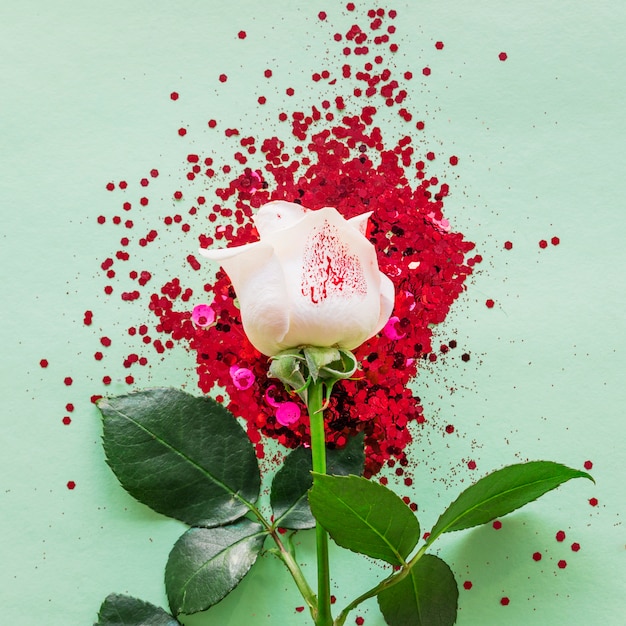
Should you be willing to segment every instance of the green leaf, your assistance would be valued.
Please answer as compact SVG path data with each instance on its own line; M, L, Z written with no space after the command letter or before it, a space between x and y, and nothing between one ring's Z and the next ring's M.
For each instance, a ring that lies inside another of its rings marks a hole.
M181 613L190 614L206 610L224 598L241 580L253 565L268 533L260 524L244 519L233 524L212 529L200 528L191 528L177 541L170 553L165 572L165 584L171 610L176 615Z
M465 529L489 522L523 506L572 478L583 477L593 480L591 476L585 472L572 469L560 464L548 461L535 461L509 466L489 474L467 489L454 501L440 517L431 532L427 543L431 543L442 533Z
M388 626L451 626L456 620L458 597L458 590L453 573L444 561L433 555L424 555L414 565L407 576L394 585L382 591L378 596L378 604Z
M252 444L232 414L210 397L197 398L176 389L157 388L102 400L97 404L103 416L103 443L108 463L125 489L135 498L158 512L190 524L209 527L230 522L243 516L249 509L247 502L256 502L260 488L260 473Z
M315 519L312 514L308 502L307 493L314 482L311 475L312 467L311 448L300 447L294 450L286 457L282 466L274 477L271 488L270 501L276 525L287 529L303 529L315 527ZM349 440L342 449L326 449L327 470L329 474L337 475L362 474L365 459L364 448L364 434L361 433Z
M104 601L100 608L98 615L98 622L93 626L181 626L178 621L162 609L147 602L128 596L117 594L111 594Z
M314 484L309 494L309 502L314 516L327 531L337 544L353 551L386 561L395 565L401 565L416 545L420 535L420 527L417 519L406 504L394 492L379 484L357 476L339 477L313 473Z

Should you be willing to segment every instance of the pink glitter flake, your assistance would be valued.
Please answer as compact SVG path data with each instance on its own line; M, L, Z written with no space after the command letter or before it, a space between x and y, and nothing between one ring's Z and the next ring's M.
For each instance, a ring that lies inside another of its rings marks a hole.
M301 418L301 410L299 405L294 402L284 402L276 409L276 419L282 426L290 426L296 423Z
M215 312L211 306L207 304L199 304L193 308L191 316L191 320L198 326L203 327L210 326L215 320Z
M239 367L237 364L230 367L229 373L235 387L239 390L247 390L255 383L255 376L251 369Z

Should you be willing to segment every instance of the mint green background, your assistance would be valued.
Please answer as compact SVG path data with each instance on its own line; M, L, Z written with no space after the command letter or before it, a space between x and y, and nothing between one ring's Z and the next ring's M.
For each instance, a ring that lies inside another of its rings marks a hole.
M626 342L623 325L625 248L624 97L626 6L622 2L456 2L389 2L398 12L398 67L414 70L409 106L426 119L425 146L442 156L429 168L452 186L445 213L455 227L476 243L485 260L439 332L442 342L456 337L460 349L421 373L416 384L431 423L412 447L414 486L408 489L391 474L390 483L419 503L422 526L429 529L445 505L471 480L513 461L547 458L580 468L590 458L597 485L577 480L503 520L503 529L482 528L452 535L440 543L440 554L452 565L459 581L472 580L474 588L460 593L459 625L623 624L624 610L624 354ZM119 374L126 327L149 319L141 301L134 307L103 296L99 264L114 248L118 232L96 225L97 214L112 215L122 196L104 191L106 181L127 179L138 197L138 180L156 166L162 174L149 188L150 200L170 212L169 193L183 183L183 156L193 150L234 152L203 130L211 116L258 136L273 128L276 111L310 99L312 70L337 69L343 60L327 53L332 31L315 18L320 9L341 29L355 21L332 2L145 2L38 1L4 1L0 7L0 204L2 212L2 437L0 485L0 595L3 623L26 625L92 624L102 599L111 591L126 593L166 606L161 577L167 554L184 526L152 513L125 494L103 462L98 417L88 398L101 391L102 367L91 358L102 330L116 342L108 353L111 374ZM280 563L265 556L235 592L208 614L186 620L188 625L307 624L308 616L293 609L302 604ZM333 572L339 606L382 576L375 563L333 549ZM136 376L136 384L194 385L192 357L181 349ZM163 276L184 272L186 251L165 236L146 250L146 267L164 266ZM355 611L371 626L384 623L373 601ZM302 534L301 561L311 564L311 538ZM383 126L388 139L404 129L390 116ZM153 222L134 209L135 235ZM69 428L60 424L68 401L77 405ZM82 327L82 312L90 307L97 314L92 328ZM540 251L537 241L559 235L562 244ZM445 155L460 157L457 168L445 167ZM271 86L261 76L266 66L275 70ZM284 88L294 86L298 96L285 103ZM264 93L271 102L261 111L255 95ZM184 141L174 132L183 123L191 129ZM116 380L109 391L117 394L128 387ZM441 434L447 422L456 425L455 435ZM561 545L553 537L562 528L568 537ZM461 349L473 355L469 364L460 361ZM425 64L434 70L427 80L420 75ZM230 75L225 86L216 81L221 71ZM177 104L168 99L173 89L182 93ZM538 564L530 557L536 549L545 555ZM244 43L235 38L241 28L249 34ZM44 356L51 362L46 371L37 365ZM508 608L498 604L504 594L512 599ZM205 223L197 219L191 229L200 233ZM577 554L568 547L574 540L583 546ZM465 466L470 458L478 463L474 473ZM487 297L497 301L493 310L484 306ZM563 557L569 566L563 571L555 565ZM501 248L510 238L514 250Z

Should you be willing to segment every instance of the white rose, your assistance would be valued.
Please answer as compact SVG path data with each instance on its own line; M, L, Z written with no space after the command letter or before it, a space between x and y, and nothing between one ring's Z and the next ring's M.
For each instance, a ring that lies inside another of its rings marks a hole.
M365 236L366 225L371 212L346 220L333 208L307 210L298 204L275 200L261 207L253 220L260 236L260 241L241 246L216 250L200 249L201 254L220 263L231 279L239 301L244 330L252 344L263 354L271 356L285 349L306 345L324 347L337 346L350 351L381 330L391 315L394 302L394 287L390 279L379 271L375 249Z

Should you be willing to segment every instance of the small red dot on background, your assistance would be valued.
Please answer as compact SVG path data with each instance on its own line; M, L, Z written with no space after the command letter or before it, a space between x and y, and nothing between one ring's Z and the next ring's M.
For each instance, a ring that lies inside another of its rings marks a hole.
M47 359L41 359L39 365L40 363L40 367L44 368L48 367L48 365L49 363Z
M568 563L564 560L559 560L557 564L560 569L562 569L566 568L567 564Z
M511 250L513 247L513 243L510 241L506 241L504 244L504 248L507 250Z
M225 83L226 82L228 78L226 74L220 74L219 77L219 81L223 83Z
M422 70L423 75L428 76L431 74L431 69L428 67L424 67Z
M502 522L498 520L495 520L492 525L494 529L498 530L502 528Z
M407 70L404 74L404 78L407 80L408 80L412 79L413 75L412 72L408 71Z
M106 222L106 218L105 217L101 215L102 216L98 216L97 220L98 224L104 224Z
M100 339L100 343L104 346L107 347L111 345L111 339L105 336Z
M559 530L556 534L555 539L560 542L564 541L564 540L566 536L565 532L561 530Z
M125 382L130 385L131 384L134 382L134 377L129 375L125 377Z
M246 31L242 30L238 32L238 38L243 40L244 39L245 39L247 35Z
M595 498L590 498L588 501L590 505L596 507L598 503L598 499L594 497Z
M439 50L443 49L444 47L444 46L443 42L439 41L438 40L435 44L435 48Z
M552 245L556 246L559 245L560 241L559 237L557 237L555 236L551 238L551 241Z
M591 470L593 466L593 465L592 461L588 460L584 462L584 468L588 470Z
M67 386L71 386L73 382L73 379L70 377L65 377L64 380L64 384Z
M273 75L272 70L268 69L267 68L264 72L264 76L267 78L269 78Z
M506 606L509 605L510 601L511 600L507 597L503 597L500 599L500 603L502 606Z
M454 166L457 165L459 160L457 156L453 155L454 156L451 156L449 160L450 164Z
M355 10L355 6L354 3L350 2L348 4L347 2L346 9L349 11L353 11Z
M445 428L445 432L448 434L450 434L454 432L454 430L455 430L453 425L447 425Z
M76 485L75 481L68 481L66 486L69 490L73 490L76 486Z
M546 248L548 244L546 240L540 240L538 245L539 245L540 248L544 249Z
M418 121L416 124L416 128L419 130L423 130L425 127L425 123L422 121Z
M286 94L289 96L293 96L295 92L293 88L287 88L286 90Z
M170 96L171 100L175 101L178 100L179 96L180 95L176 92L171 92Z
M217 121L213 119L212 119L208 121L208 126L211 128L215 128L217 124Z
M299 607L295 607L296 612L303 612L305 607L303 606L297 606Z
M261 95L258 99L258 103L261 104L265 104L266 102L266 97L262 96Z
M463 586L464 589L469 590L473 587L473 583L470 581L464 581Z
M364 623L364 618L360 616L357 616L355 620L355 624L358 626L362 626Z
M110 182L108 184L107 182L106 189L109 191L113 191L115 187L114 183Z
M322 11L318 13L318 18L323 21L324 20L325 20L327 16L326 12Z
M467 465L468 469L472 470L476 469L476 462L473 460L472 460L467 463ZM495 525L495 522L494 523Z
M188 131L184 128L179 128L178 131L179 136L185 136L187 132Z
M62 423L65 425L69 425L71 422L71 418L68 416L64 416L62 420Z
M178 200L182 199L183 195L181 191L175 191L173 195L174 199Z
M486 307L489 308L493 308L495 304L494 300L492 299L487 299L485 302Z
M580 550L580 544L576 542L574 542L573 544L572 542L571 549L572 551L577 552Z
M158 177L159 173L157 169L151 169L150 172L150 176L154 178Z
M507 53L503 52L500 52L498 56L499 60L504 61L508 58Z
M533 553L532 557L534 561L539 561L542 559L542 555L540 552L537 552Z
M147 178L142 178L140 181L140 185L144 187L147 186L148 186L149 182Z
M126 189L127 187L127 182L125 181L120 181L119 184L119 188L122 189Z

